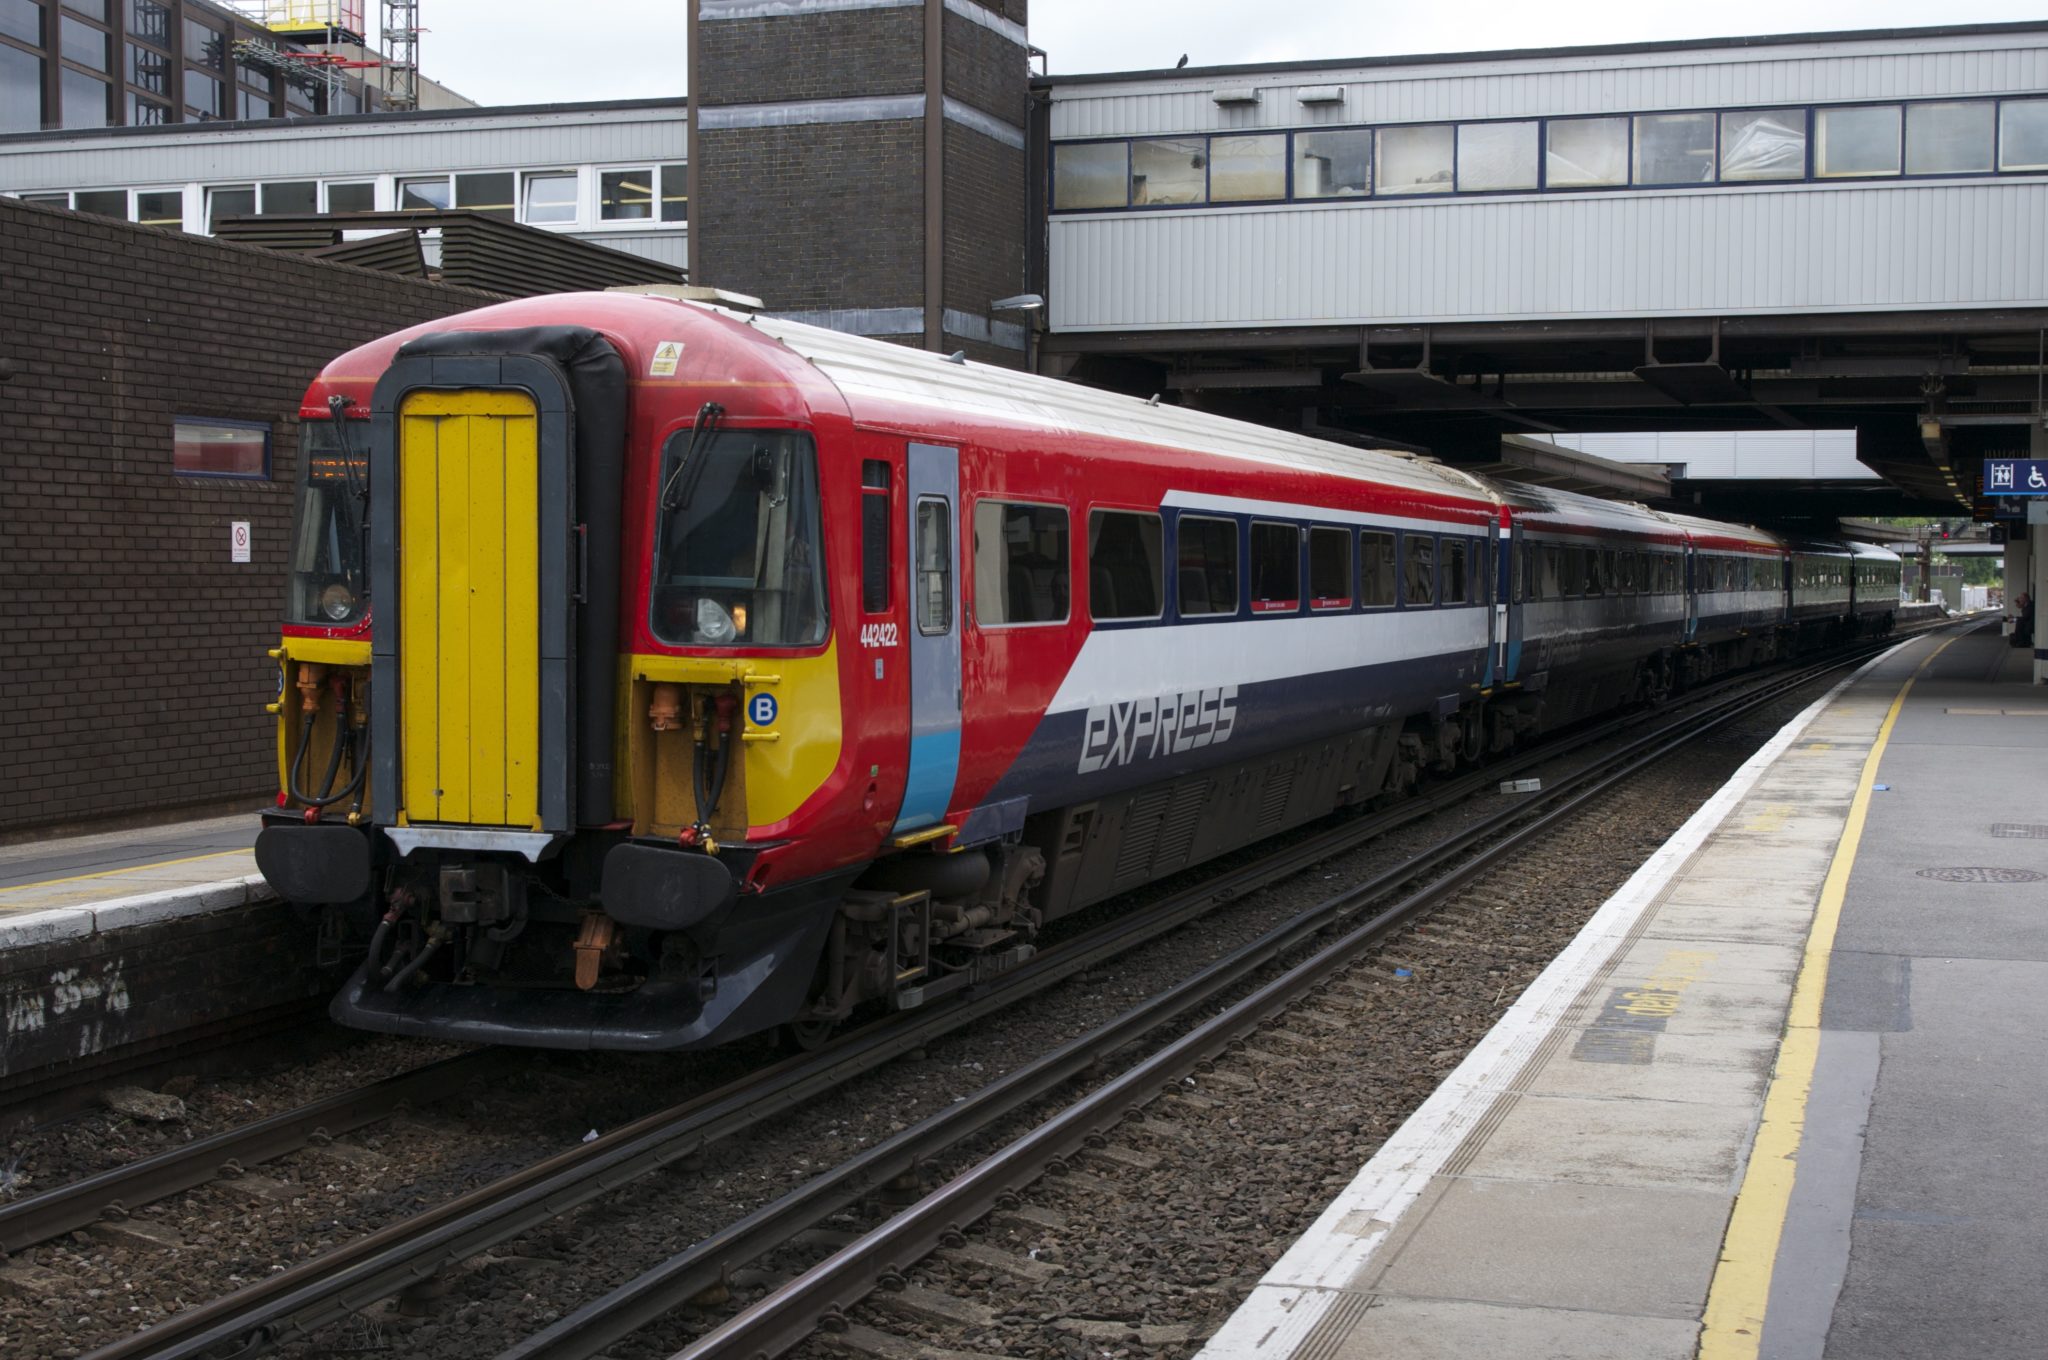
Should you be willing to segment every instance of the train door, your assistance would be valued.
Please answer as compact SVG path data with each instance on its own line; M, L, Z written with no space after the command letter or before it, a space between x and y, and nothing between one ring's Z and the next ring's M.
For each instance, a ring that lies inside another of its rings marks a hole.
M960 757L962 664L957 542L959 535L959 460L956 448L911 443L907 450L906 477L911 614L909 635L911 732L905 789L894 831L900 837L942 824L952 798Z
M541 478L536 404L524 391L430 391L409 396L399 414L399 524L404 572L394 600L401 653L402 809L411 822L540 828L542 661Z
M1528 590L1528 569L1527 550L1520 525L1509 522L1502 525L1499 534L1499 560L1495 571L1496 583L1495 635L1498 666L1495 683L1504 684L1516 679L1519 666L1523 624L1523 603Z
M1695 640L1699 619L1699 589L1697 551L1689 539L1683 548L1683 584L1686 608L1684 630L1684 642L1689 643Z

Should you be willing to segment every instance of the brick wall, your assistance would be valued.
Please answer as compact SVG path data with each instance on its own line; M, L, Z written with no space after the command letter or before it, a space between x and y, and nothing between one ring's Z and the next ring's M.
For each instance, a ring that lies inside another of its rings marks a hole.
M923 87L923 9L914 6L894 9L833 11L768 18L706 22L699 26L700 107L917 93Z
M307 383L333 355L386 332L495 301L491 296L0 199L0 372L12 371L0 385L0 834L41 825L93 823L176 807L263 796L274 788L274 720L261 711L275 689L275 664L264 655L276 638L283 601L300 398ZM171 470L174 415L264 422L272 432L272 475L264 481L179 478ZM251 523L253 561L230 563L230 525Z
M922 121L891 121L703 131L698 134L699 186L692 222L693 279L762 298L770 311L921 306L923 294L924 169Z
M773 312L925 307L925 129L921 119L697 130L692 235L693 276L697 282L759 296ZM924 93L925 6L792 13L769 18L699 22L694 67L698 108ZM943 305L986 318L991 300L1026 290L1027 160L1025 153L949 121L944 128L944 177ZM943 94L1023 130L1028 114L1028 65L1022 47L949 10L941 14ZM947 336L943 345L1017 367L1023 354ZM1026 21L1027 0L987 0L989 8L1020 24Z

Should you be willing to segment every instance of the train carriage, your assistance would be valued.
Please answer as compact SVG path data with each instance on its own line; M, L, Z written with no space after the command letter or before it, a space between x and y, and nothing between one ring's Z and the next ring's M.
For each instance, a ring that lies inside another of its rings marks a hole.
M1424 459L1333 444L666 296L617 293L509 302L391 336L336 359L308 391L279 703L280 798L257 842L258 864L283 895L368 938L364 961L333 1006L344 1023L385 1031L564 1047L691 1048L780 1026L811 1040L863 1004L913 1005L1016 964L1046 920L1342 806L1382 798L1584 713L1669 692L1692 651L1726 664L1783 612L1759 578L1722 579L1703 562L1783 563L1777 541L1753 531L1489 483Z
M1537 488L1515 487L1504 491L1511 514L1519 568L1514 586L1514 635L1520 647L1513 675L1527 690L1544 695L1542 725L1551 726L1633 700L1656 701L1669 693L1675 681L1671 658L1685 642L1684 533L1643 507Z
M1892 631L1900 601L1902 562L1896 553L1870 544L1851 542L1845 545L1853 557L1851 568L1853 629L1858 636L1886 636Z

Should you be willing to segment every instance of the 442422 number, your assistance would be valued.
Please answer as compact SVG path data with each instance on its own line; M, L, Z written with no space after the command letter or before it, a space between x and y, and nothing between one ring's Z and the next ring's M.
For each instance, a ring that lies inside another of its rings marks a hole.
M860 630L860 642L864 648L893 648L899 644L899 630L896 622L863 624Z

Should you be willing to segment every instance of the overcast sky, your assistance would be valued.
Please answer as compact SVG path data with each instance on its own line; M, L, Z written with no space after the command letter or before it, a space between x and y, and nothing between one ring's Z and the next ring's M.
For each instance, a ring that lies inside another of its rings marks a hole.
M1030 33L1057 73L1148 69L1171 66L1185 53L1195 65L1622 42L1787 32L2000 21L2042 17L2042 4L1983 0L1775 0L1719 0L1713 4L1616 3L1611 0L1467 0L1453 4L1390 3L1383 0L1032 0ZM684 0L590 0L572 7L557 0L421 0L421 72L484 104L498 104L680 95L685 93Z

